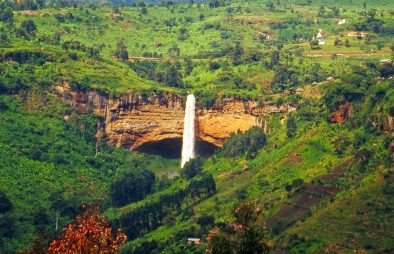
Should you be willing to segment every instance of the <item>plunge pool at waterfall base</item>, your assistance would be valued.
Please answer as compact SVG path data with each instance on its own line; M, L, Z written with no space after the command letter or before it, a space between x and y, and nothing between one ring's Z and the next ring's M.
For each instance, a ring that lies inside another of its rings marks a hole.
M182 139L180 138L176 138L172 139L167 139L155 142L145 143L135 150L146 154L149 159L149 163L148 167L158 176L167 174L170 178L180 174L181 169L180 166L181 161ZM212 156L217 148L216 146L208 142L196 140L195 145L195 149L196 155L205 158Z

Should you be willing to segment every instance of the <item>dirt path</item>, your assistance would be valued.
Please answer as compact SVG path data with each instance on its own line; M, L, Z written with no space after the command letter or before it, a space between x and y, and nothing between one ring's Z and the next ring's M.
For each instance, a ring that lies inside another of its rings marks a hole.
M387 51L378 51L367 53L346 52L304 52L303 54L304 56L319 57L330 57L334 55L332 54L336 54L338 57L342 56L346 57L359 56L366 56L385 55L390 54L393 52L391 51L385 50Z
M180 58L166 58L148 57L144 57L132 56L128 58L130 62L145 61L165 62L171 62L184 61L187 59L189 59L194 62L215 61L222 60L226 58L188 58L184 57Z
M387 50L385 51L377 51L368 53L346 52L304 52L303 54L304 56L313 57L331 57L335 54L339 57L349 57L366 56L370 56L387 55L392 53L392 51ZM194 62L215 61L223 60L227 58L224 57L220 58L189 58L185 57L179 58L168 58L148 57L132 56L128 58L130 62L144 61L165 62L171 62L184 61L187 59L189 59Z

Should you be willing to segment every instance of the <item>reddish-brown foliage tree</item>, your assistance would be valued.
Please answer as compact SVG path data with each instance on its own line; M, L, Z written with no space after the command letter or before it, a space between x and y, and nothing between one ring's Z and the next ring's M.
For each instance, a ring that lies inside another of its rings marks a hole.
M119 246L127 240L127 236L119 228L115 234L114 234L107 220L102 219L98 211L94 209L89 209L81 215L77 216L74 224L69 224L64 230L59 239L52 242L48 250L48 254L111 254L119 252Z

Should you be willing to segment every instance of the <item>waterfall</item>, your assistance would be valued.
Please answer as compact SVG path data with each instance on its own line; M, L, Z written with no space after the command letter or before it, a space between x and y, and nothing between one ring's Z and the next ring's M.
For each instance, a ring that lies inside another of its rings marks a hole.
M184 124L183 137L182 152L182 156L181 167L183 168L184 164L188 161L195 156L195 150L194 152L195 146L195 98L193 94L189 94L187 97L185 113Z

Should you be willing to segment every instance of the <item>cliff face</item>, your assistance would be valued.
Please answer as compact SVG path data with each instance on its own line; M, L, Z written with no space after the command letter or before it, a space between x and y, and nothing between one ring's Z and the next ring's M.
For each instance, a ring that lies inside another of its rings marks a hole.
M66 102L81 111L90 112L103 117L105 123L102 127L107 138L107 142L118 147L123 147L132 150L136 149L145 143L161 141L161 140L181 138L183 133L184 103L181 97L169 93L162 95L152 94L144 98L139 95L133 95L130 93L125 93L121 97L111 98L93 91L86 92L71 90L66 82L54 86L54 92ZM196 105L196 119L197 139L208 142L216 146L221 146L224 140L233 132L239 130L244 131L255 125L262 126L265 124L257 119L257 116L268 113L284 112L288 110L286 107L280 109L274 106L260 108L253 102L230 98L223 98L210 108L205 108L200 105Z

